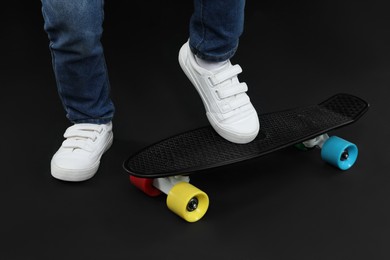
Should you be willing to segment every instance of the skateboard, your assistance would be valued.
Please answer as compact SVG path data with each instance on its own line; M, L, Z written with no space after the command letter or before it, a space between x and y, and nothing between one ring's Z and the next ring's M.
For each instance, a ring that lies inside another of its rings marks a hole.
M294 146L301 149L319 148L322 159L331 165L341 170L347 170L355 164L358 154L358 149L356 145L340 137L328 135L329 131L345 126L357 121L369 109L369 104L361 98L348 94L337 94L318 104L298 107L286 110L258 115L261 128L257 136L252 142L245 144L236 144L228 141L219 136L211 126L200 127L165 139L149 146L128 157L123 163L123 167L130 176L130 182L149 196L157 196L164 192L167 196L166 203L170 210L188 222L196 222L204 216L209 206L209 198L206 193L189 183L189 174L206 173L208 169L235 163L263 156L287 147Z

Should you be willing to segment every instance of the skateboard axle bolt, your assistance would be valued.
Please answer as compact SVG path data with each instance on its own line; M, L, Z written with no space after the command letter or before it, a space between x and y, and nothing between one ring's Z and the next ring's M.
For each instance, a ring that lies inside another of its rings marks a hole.
M187 210L190 212L191 212L197 209L198 205L198 199L195 197L194 197L188 202L187 206Z
M341 161L344 161L348 159L349 158L349 154L347 150L346 150L342 153L341 157Z

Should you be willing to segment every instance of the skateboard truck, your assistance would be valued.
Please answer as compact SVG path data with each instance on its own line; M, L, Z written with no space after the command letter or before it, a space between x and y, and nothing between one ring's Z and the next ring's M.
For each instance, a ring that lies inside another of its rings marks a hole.
M179 176L173 176L169 177L157 178L153 180L153 186L164 193L168 195L170 191L174 186L175 185L180 182L185 182L189 183L190 179L189 176L185 176L181 175Z
M328 134L324 134L317 137L303 142L303 145L307 148L313 148L317 146L317 147L322 148L323 145L329 138Z

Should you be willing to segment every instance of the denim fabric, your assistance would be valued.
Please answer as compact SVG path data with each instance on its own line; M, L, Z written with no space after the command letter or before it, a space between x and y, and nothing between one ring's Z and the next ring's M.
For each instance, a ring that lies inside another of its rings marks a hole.
M68 118L71 122L78 123L105 123L110 122L114 114L114 106L110 98L110 89L108 75L102 45L100 41L102 35L103 13L104 0L42 0L42 11L45 23L44 28L48 35L50 41L49 45L52 56L52 63L57 84L58 92L65 109Z
M244 16L245 0L194 0L194 12L190 21L190 47L193 53L200 58L211 61L223 61L231 58L234 54L238 46L239 38L243 32L244 24Z
M44 29L48 35L54 73L59 94L69 120L74 123L106 123L112 120L115 110L113 103L110 98L110 90L109 79L101 41L103 31L102 27L104 18L104 0L42 0L42 12L44 20ZM190 20L189 31L190 45L192 50L198 57L212 61L226 60L234 56L238 43L238 39L243 30L244 10L245 0L194 0L194 12Z

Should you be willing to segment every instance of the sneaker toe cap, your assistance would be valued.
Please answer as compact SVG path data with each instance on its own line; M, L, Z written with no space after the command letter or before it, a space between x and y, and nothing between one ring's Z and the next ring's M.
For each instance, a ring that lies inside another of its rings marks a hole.
M248 136L249 135L255 135L258 133L259 129L259 121L256 113L250 113L252 114L234 123L225 125L225 128L231 132L240 135Z
M237 143L247 143L255 139L259 131L260 127L259 119L258 118L257 113L254 112L246 117L234 122L231 122L227 124L222 123L220 127L222 132L221 135L230 141Z

